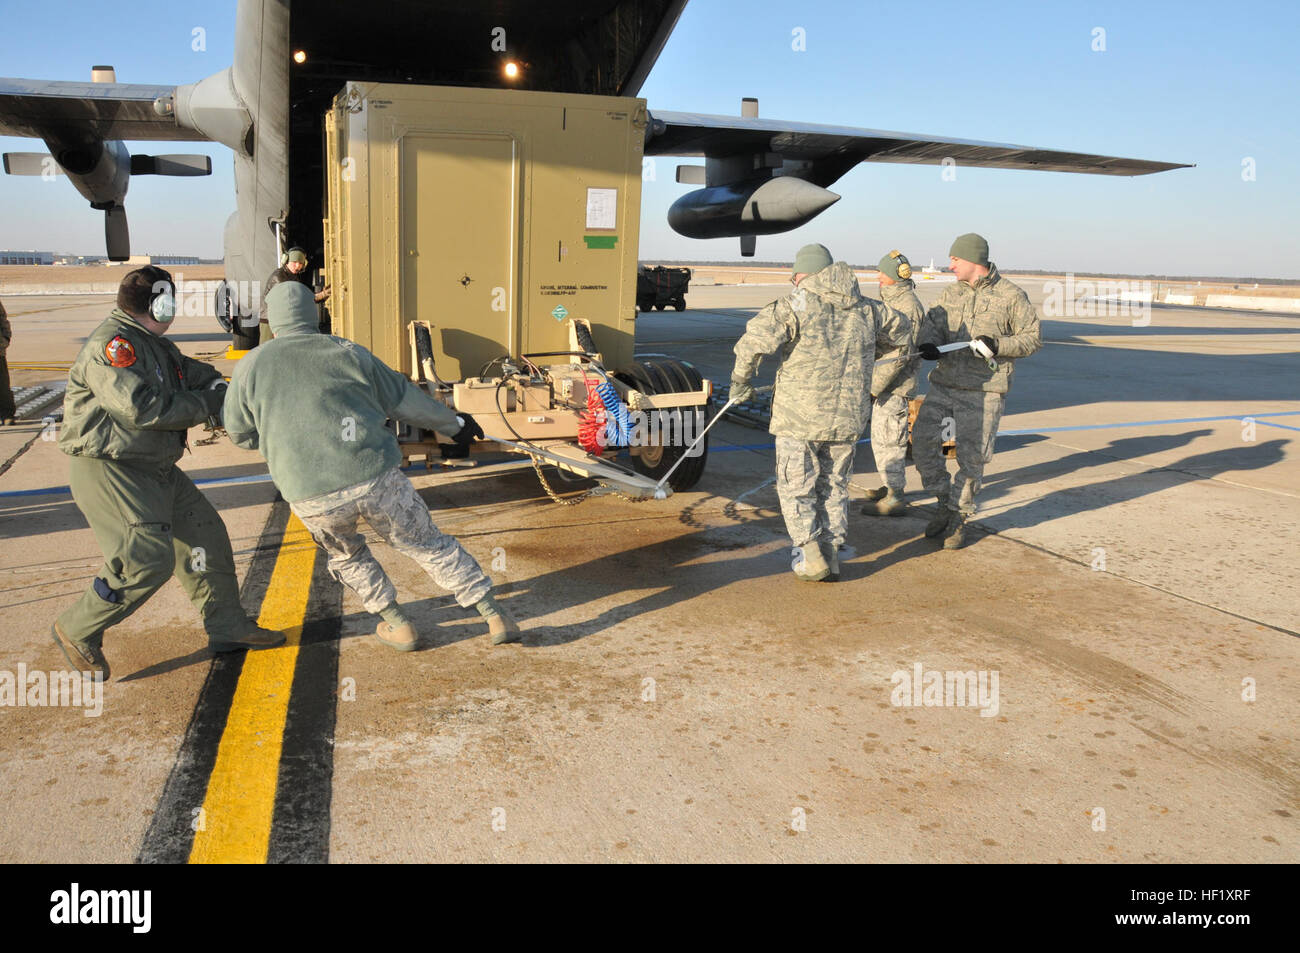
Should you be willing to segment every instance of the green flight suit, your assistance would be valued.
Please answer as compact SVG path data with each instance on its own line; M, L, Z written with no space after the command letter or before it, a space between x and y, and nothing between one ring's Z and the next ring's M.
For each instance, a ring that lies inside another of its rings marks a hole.
M225 392L211 386L222 378L215 368L182 355L172 342L148 332L127 314L117 310L90 335L71 368L59 445L71 458L70 482L73 498L90 525L106 561L84 595L58 617L59 626L69 639L89 645L102 645L104 631L129 617L175 573L201 616L210 641L232 641L254 628L241 607L230 539L218 512L176 464L186 447L186 430L220 412Z

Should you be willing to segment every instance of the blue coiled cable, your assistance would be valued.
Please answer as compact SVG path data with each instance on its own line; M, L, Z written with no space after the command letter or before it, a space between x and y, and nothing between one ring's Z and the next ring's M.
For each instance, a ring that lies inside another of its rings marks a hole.
M606 410L607 415L606 428L606 438L608 446L624 447L630 443L631 427L627 406L620 401L617 391L609 381L602 381L596 388L596 392Z

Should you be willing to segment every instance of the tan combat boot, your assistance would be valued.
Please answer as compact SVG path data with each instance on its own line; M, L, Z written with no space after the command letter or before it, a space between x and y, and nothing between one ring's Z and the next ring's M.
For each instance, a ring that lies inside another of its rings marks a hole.
M95 646L75 641L66 636L56 620L51 627L51 636L71 666L82 674L83 678L94 681L108 682L110 674L110 668L100 646Z
M943 545L945 550L954 550L962 548L966 542L967 526L967 517L958 511L952 515L948 534L945 538Z
M495 600L489 592L476 606L480 614L488 624L492 644L497 645L522 641L522 630L510 613Z
M830 582L838 582L840 577L839 554L839 550L837 546L833 544L819 544L819 549L827 563L829 571L825 581Z
M487 618L492 644L497 645L522 641L522 632L520 627L504 608L498 607L498 613Z
M945 503L940 503L936 515L927 525L925 531L925 536L931 538L939 537L945 533L955 512L950 510Z
M862 507L861 514L869 516L895 517L904 515L908 509L908 505L901 495L889 489L887 492L880 496L875 498L875 502L868 502Z
M397 651L404 652L411 652L417 647L418 637L413 625L408 622L397 626L385 621L381 621L374 634L377 640L383 644Z
M830 575L831 569L821 552L820 547L815 541L798 548L796 560L793 567L794 574L802 581L817 582L825 580Z

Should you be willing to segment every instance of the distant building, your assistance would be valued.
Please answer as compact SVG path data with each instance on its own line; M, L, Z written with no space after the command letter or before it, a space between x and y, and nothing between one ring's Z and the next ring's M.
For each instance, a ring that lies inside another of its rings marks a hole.
M29 251L0 251L0 265L54 265L55 256L53 252Z
M201 262L197 257L163 254L153 255L133 255L124 263L129 266L140 267L148 265L197 265ZM106 264L120 264L112 262L106 262Z

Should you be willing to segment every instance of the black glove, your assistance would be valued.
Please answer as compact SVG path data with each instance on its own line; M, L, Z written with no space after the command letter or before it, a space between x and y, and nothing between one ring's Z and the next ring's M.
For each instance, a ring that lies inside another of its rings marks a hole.
M464 421L463 427L451 438L458 444L467 446L477 439L484 438L484 432L471 415L467 413L462 412L457 415Z
M917 350L921 357L926 360L936 361L942 356L936 344L928 342L918 345Z
M201 392L201 398L208 413L209 417L220 417L223 411L226 388L224 386L219 389L210 388Z
M983 343L991 352L995 357L998 353L999 347L997 339L986 335L980 335L975 339Z
M218 401L214 407L209 407L209 413L204 423L205 429L211 432L224 428L224 404Z
M455 443L451 444L445 444L439 443L439 449L442 459L464 459L469 457L469 446Z

